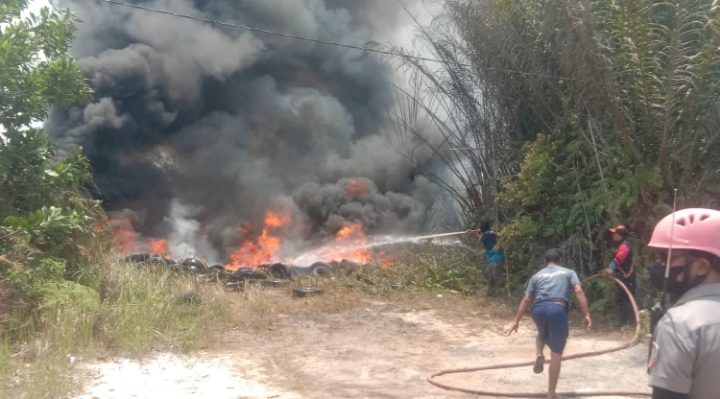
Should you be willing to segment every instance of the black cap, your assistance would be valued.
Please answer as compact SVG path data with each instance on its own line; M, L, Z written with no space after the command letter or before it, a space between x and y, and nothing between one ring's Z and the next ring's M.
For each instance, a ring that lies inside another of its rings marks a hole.
M557 262L561 260L562 259L562 255L560 251L556 248L551 248L546 251L546 252L544 256L545 261L548 262Z

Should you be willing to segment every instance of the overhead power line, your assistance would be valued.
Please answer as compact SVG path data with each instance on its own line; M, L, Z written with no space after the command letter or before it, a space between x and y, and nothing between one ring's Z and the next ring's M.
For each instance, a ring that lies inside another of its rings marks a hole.
M255 27L220 21L208 19L196 16L165 10L126 3L114 0L101 0L107 3L170 16L188 19L233 28L275 36L299 40L311 42L318 44L335 46L399 57L410 58L422 61L444 63L445 61L428 57L414 56L391 51L368 47L314 38L293 34L274 31Z
M286 38L316 43L317 44L333 46L351 49L407 59L437 63L458 65L466 67L475 67L486 70L491 70L522 75L532 76L563 80L573 80L572 78L527 72L502 68L488 67L482 67L463 63L413 55L392 51L379 49L365 46L350 44L292 34L288 33L273 31L261 28L214 20L172 11L131 4L115 0L100 0L106 3L135 9L143 11L181 18L237 29Z

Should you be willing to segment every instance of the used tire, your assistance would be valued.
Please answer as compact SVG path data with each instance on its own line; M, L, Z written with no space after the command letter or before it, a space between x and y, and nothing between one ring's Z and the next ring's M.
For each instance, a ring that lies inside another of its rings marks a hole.
M276 263L269 266L268 271L270 275L279 279L283 279L285 280L290 279L291 275L289 270L287 266L281 263Z
M332 275L332 271L329 265L325 263L321 262L317 262L312 265L311 266L311 274L315 276L317 276L328 277Z

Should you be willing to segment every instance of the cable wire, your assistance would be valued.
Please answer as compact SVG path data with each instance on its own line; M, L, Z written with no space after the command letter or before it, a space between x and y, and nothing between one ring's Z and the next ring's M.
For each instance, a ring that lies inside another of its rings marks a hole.
M480 66L457 62L452 62L435 58L425 57L398 52L339 42L274 31L266 29L209 19L192 15L185 14L172 11L132 4L116 0L100 0L106 3L113 5L121 6L149 12L217 25L280 37L311 42L317 44L334 46L363 51L384 55L419 61L456 65L515 74L563 80L576 80L572 78L543 74L527 72L502 68Z
M407 58L411 58L415 60L442 63L446 63L445 61L427 57L416 56L385 50L362 46L309 37L288 33L273 31L256 27L214 20L186 14L160 9L131 4L115 0L102 0L103 2L116 5L137 9L144 11L182 18L233 28L255 32L269 35L311 42L318 44L335 46L393 56Z

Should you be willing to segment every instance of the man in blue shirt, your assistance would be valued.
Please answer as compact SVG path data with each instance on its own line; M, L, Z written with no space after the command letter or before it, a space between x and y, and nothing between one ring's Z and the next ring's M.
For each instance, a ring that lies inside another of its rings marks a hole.
M542 373L545 360L543 353L546 344L551 350L551 357L549 369L548 399L554 399L561 366L562 354L566 344L569 330L568 323L568 316L569 294L573 290L583 312L586 329L591 329L592 323L586 297L576 273L570 269L560 266L561 254L557 249L552 248L547 251L544 258L546 266L532 277L528 283L526 291L517 312L514 322L508 331L507 336L517 331L520 321L532 302L532 316L538 331L536 342L536 361L533 369L535 373Z

